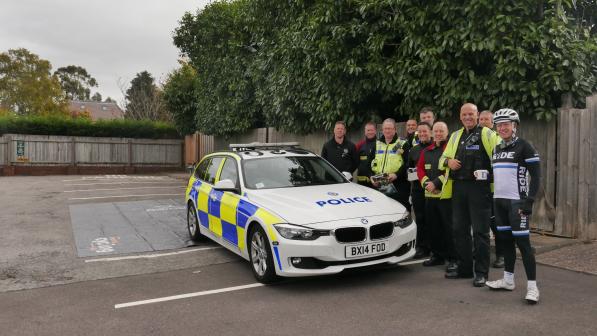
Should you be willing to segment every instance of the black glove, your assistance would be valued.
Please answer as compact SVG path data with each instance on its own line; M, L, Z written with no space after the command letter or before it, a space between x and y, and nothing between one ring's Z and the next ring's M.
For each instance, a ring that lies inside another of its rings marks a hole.
M532 214L533 200L534 202L534 200L530 198L526 198L521 205L520 209L522 214L526 216L528 216Z

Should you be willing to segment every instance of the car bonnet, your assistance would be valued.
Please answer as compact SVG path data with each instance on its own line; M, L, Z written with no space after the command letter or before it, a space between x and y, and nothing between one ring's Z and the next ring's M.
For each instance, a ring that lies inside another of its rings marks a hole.
M405 208L399 203L377 191L354 183L342 183L329 185L297 187L247 191L246 196L250 201L276 213L289 223L305 225L359 217L367 217L394 214L402 214L406 212Z

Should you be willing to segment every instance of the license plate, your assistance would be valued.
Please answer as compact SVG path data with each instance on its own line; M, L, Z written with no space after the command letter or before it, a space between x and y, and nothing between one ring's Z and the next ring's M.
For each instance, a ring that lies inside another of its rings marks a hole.
M346 246L345 249L346 258L353 258L381 254L386 252L388 247L388 241L381 241L383 242L378 242L365 244Z

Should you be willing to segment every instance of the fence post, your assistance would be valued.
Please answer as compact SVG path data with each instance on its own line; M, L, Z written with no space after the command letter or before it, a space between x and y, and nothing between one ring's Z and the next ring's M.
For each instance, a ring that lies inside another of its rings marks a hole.
M129 167L132 167L133 165L133 156L132 143L132 139L128 139L128 154L129 152L128 159L128 163Z
M75 136L71 137L70 148L71 151L70 156L70 165L67 169L67 173L70 174L75 174L77 173L76 154L76 141Z

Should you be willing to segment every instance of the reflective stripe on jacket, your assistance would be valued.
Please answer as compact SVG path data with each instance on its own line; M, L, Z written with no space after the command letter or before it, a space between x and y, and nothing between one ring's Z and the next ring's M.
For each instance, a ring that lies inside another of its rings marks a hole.
M448 179L448 175L446 169L442 167L438 167L438 162L446 145L445 141L439 147L434 143L423 149L417 164L417 173L420 183L423 188L428 181L434 184L435 188L442 192L435 194L431 193L425 190L425 198L431 198L450 199L452 196L452 183Z
M447 159L455 159L456 152L459 146L460 139L464 131L464 127L453 133L450 137L447 145L440 159L437 167L442 169L445 167L447 173L449 174L450 169L447 165ZM497 137L494 131L486 127L482 127L481 134L481 138L484 149L491 161L492 154L498 142L499 137ZM493 191L493 182L490 187ZM452 181L451 177L449 181Z
M375 157L371 163L371 167L374 174L387 173L397 173L404 163L402 155L403 151L402 146L404 145L404 141L395 136L391 143L387 144L383 141L377 140Z

